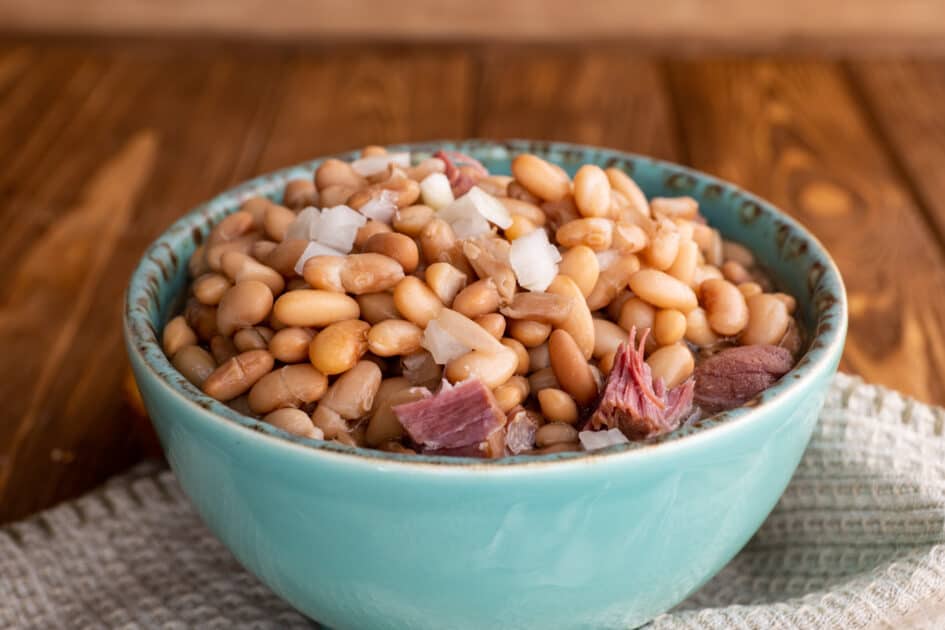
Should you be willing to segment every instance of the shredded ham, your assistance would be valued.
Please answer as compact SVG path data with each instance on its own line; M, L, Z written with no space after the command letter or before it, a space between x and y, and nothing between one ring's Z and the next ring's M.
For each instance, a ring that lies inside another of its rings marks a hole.
M480 179L489 175L488 171L478 160L460 152L440 150L432 156L441 159L445 165L445 174L449 180L454 197L458 198L470 190ZM462 165L465 169L460 168Z
M694 398L697 404L708 412L714 413L743 405L769 387L791 369L794 363L792 354L787 349L768 345L750 345L733 347L723 350L701 362L695 371L696 385Z
M695 379L691 378L667 392L662 378L654 381L649 367L644 361L644 346L649 329L643 333L636 348L636 328L630 332L629 341L618 348L614 365L608 378L598 407L587 425L594 430L618 428L631 440L640 440L664 434L676 429L689 414L692 406Z
M393 407L393 411L412 440L426 450L458 449L473 446L478 449L481 443L489 441L492 433L505 426L506 416L499 408L491 392L477 379L471 379L447 390L443 390L431 397ZM504 449L504 433L501 441Z

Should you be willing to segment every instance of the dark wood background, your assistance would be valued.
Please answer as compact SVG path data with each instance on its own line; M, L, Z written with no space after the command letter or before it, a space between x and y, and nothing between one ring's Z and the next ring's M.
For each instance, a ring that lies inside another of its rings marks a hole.
M655 57L622 45L365 45L307 46L114 40L12 39L0 40L0 461L0 521L15 519L85 490L143 456L142 433L121 393L127 367L120 332L120 301L130 271L147 243L190 207L250 176L322 154L367 144L476 136L558 139L630 150L685 163L734 181L782 206L812 229L838 259L850 292L851 328L842 368L929 402L945 403L945 74L945 60L871 55L867 57Z

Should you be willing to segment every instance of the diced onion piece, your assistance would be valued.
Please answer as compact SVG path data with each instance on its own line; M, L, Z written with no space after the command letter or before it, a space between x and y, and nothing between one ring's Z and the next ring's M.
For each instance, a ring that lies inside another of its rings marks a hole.
M475 186L466 193L448 205L439 210L438 217L450 224L457 236L462 239L490 232L490 222L504 229L512 224L511 216L502 204L495 198Z
M305 262L310 258L317 256L327 255L334 256L344 256L344 253L340 252L318 242L313 241L308 243L305 249L297 261L294 268L295 272L300 276L302 275Z
M378 198L370 200L359 209L361 214L370 219L378 221L390 225L395 214L398 208L396 202L398 195L394 191L383 189Z
M362 176L367 177L380 173L386 170L391 163L400 168L408 168L410 165L410 152L401 152L399 153L389 153L361 158L351 163L351 166L355 172Z
M455 235L461 240L489 233L491 230L489 222L477 214L458 220L450 224Z
M435 320L441 329L447 332L463 345L475 350L490 352L499 352L506 349L497 339L476 322L455 310L443 308Z
M602 449L617 444L629 443L628 439L618 428L613 428L606 431L582 431L578 434L580 442L585 450L590 451Z
M532 291L544 291L551 284L558 272L558 262L562 259L558 249L549 243L545 229L538 229L519 238L512 242L509 255L509 262L520 285Z
M315 240L318 230L321 212L316 208L309 206L302 210L288 227L286 233L285 240Z
M339 205L322 211L318 226L318 232L315 239L320 243L345 254L350 253L358 231L368 220L365 216L345 205Z
M596 256L598 260L599 269L602 271L610 267L622 254L616 250L604 250L606 251L596 252Z
M435 172L424 178L420 183L421 198L424 204L436 210L438 210L452 203L454 198L449 180L444 173Z
M494 197L487 193L477 186L473 186L464 196L469 198L476 208L479 213L486 219L492 223L503 229L510 227L512 223L512 218L505 206Z
M421 346L430 352L437 364L443 365L469 352L471 348L463 344L440 325L436 318L427 324L421 342Z

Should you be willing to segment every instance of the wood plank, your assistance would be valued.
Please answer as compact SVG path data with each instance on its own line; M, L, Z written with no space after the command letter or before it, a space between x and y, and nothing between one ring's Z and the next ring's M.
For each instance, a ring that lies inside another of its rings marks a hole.
M912 186L941 245L945 250L945 180L941 176L942 166L945 162L945 110L941 107L945 100L945 61L870 60L851 63L852 75L880 131L891 147L896 159Z
M476 135L499 138L516 137L568 141L599 145L647 154L666 159L679 159L679 144L668 93L661 68L654 62L634 57L620 49L606 50L503 48L486 53L484 57L478 108Z
M888 385L928 402L945 403L945 384L940 377L945 369L945 320L940 316L945 308L945 258L924 224L916 203L868 123L842 71L833 64L818 62L727 61L679 62L672 65L671 77L692 165L735 182L775 202L802 221L826 244L841 268L849 292L851 311L850 332L842 367L862 374L867 380Z
M7 30L37 32L146 34L206 36L213 35L302 40L344 39L417 40L454 41L458 38L484 40L598 41L603 38L641 43L658 50L677 52L681 49L771 50L819 49L857 51L882 49L941 50L945 47L945 5L927 0L901 0L893 4L882 0L797 0L793 2L718 0L711 2L671 1L658 4L607 0L516 0L483 0L473 3L456 0L414 0L408 4L375 0L219 0L150 2L143 0L0 0L0 22Z
M468 54L449 48L409 48L388 47L365 50L347 49L328 55L302 51L297 53L286 78L286 86L270 137L260 159L259 170L266 171L329 153L358 148L366 145L469 136L473 111L473 65Z
M11 277L0 294L0 341L6 357L17 357L0 364L0 387L11 422L0 423L0 521L13 519L86 490L136 458L127 412L121 404L121 384L126 366L120 328L120 303L128 275L147 243L187 208L252 173L270 118L264 110L274 108L284 59L277 53L242 55L209 53L202 57L170 50L146 49L132 52L96 51L92 57L101 60L102 74L90 92L62 96L46 116L65 119L65 124L41 126L39 134L54 134L55 143L41 137L36 152L23 161L24 192L0 203L0 215L8 219L8 236L0 247L0 264ZM58 54L71 55L77 51L65 48Z

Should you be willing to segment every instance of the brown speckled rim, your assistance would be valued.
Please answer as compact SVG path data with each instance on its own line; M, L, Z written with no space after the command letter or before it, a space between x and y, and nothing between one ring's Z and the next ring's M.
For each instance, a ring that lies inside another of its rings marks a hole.
M571 172L585 162L621 168L633 176L649 196L689 194L708 207L715 207L716 218L747 232L747 240L757 240L761 247L749 245L767 263L774 261L776 279L800 281L808 293L798 301L806 305L808 325L814 334L807 350L791 372L749 404L681 428L660 438L609 447L598 451L510 457L495 460L392 453L297 437L253 418L245 416L207 396L186 380L170 363L162 351L158 332L186 284L186 262L215 223L236 209L243 200L257 194L278 200L286 180L310 176L320 162L329 158L351 160L359 155L354 151L326 156L261 176L234 187L188 213L150 245L132 275L126 297L123 322L129 352L136 353L169 395L182 398L202 418L245 428L257 438L287 448L300 448L317 457L342 457L349 461L363 458L368 463L461 469L513 470L538 466L586 463L606 458L646 457L649 453L692 447L751 422L759 410L812 385L820 377L832 374L843 348L847 325L847 299L840 272L822 244L798 223L763 200L715 177L678 165L631 153L566 143L523 140L496 141L479 139L460 141L446 140L389 146L391 151L411 151L415 157L429 155L441 148L461 151L478 158L492 169L507 171L510 157L522 152L533 153L560 164Z

